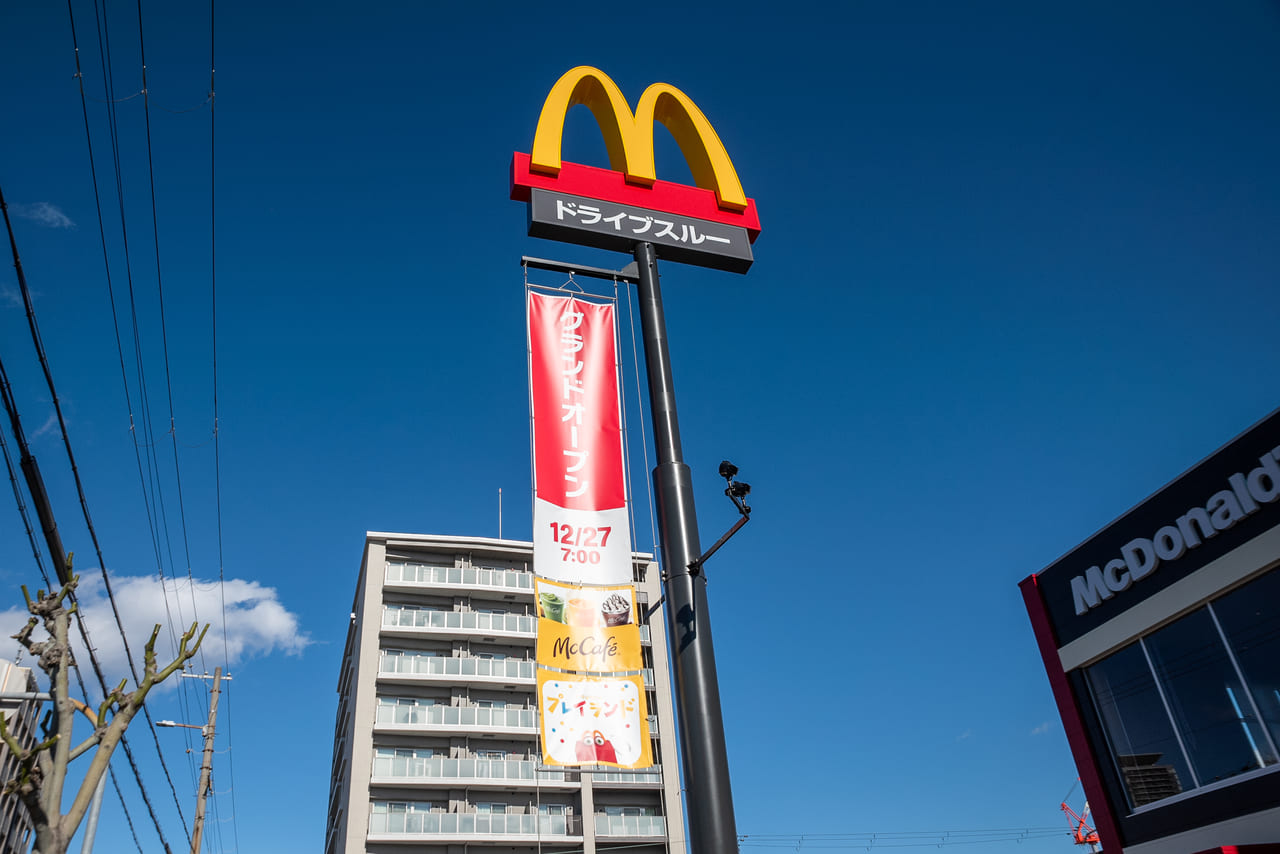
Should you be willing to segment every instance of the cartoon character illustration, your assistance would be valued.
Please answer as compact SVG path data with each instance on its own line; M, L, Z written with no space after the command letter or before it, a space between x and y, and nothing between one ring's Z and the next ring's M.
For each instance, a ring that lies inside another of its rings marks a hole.
M576 759L581 762L589 761L617 763L616 752L611 742L598 729L590 732L584 732L575 746Z

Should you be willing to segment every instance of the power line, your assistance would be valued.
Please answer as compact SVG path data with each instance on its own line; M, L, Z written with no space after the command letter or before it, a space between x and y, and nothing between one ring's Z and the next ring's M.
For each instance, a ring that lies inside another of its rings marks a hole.
M38 568L47 588L53 589L42 559L18 481L16 476L4 431L0 429L0 451L2 451L18 510L23 522ZM0 361L0 393L3 397L6 409L10 408L12 397L11 389L6 372Z
M212 388L216 529L218 549L219 588L225 667L230 668L226 607L220 465L220 416L218 402L218 371L216 243L216 64L216 0L210 0L210 78L208 98L210 113L210 255L212 359ZM235 794L234 758L232 732L232 691L228 690L226 700L226 736L228 748L227 762L230 781L231 821L235 850L240 851ZM219 801L215 797L215 811ZM219 842L221 845L221 830L219 829Z
M1056 826L994 828L971 830L902 831L846 833L754 834L739 834L739 847L774 848L787 848L797 852L803 849L863 849L933 847L1002 843L1019 843L1030 840L1070 837L1070 832Z
M69 562L62 544L39 470L22 430L16 402L8 391L9 385L0 358L0 373L5 379L4 404L10 418L25 474L42 523L55 572L60 582L65 585L71 580ZM2 190L0 190L0 210L5 221L17 276L39 351L43 354L39 339L29 292ZM69 597L75 607L76 623L104 697L110 693L88 631L75 593L71 592ZM162 842L168 847L144 786L128 742L122 733L120 741ZM52 384L52 377L42 356L42 362L46 367L46 377ZM62 422L63 434L66 441L65 422ZM52 393L57 407L56 392ZM69 439L66 447L70 455ZM101 568L105 577L105 565Z
M109 293L111 297L113 321L113 329L117 339L117 349L121 367L121 375L130 412L130 426L144 499L161 585L172 634L175 622L169 608L168 591L164 589L164 561L161 551L161 531L167 548L170 564L174 564L172 550L169 544L169 530L161 481L155 450L157 446L153 432L142 349L137 299L132 280L132 266L129 260L128 243L128 231L124 212L117 114L114 105L120 100L114 97L114 81L108 70L111 63L110 56L109 28L99 15L98 21L100 46L102 50L103 75L107 88L105 92L111 136L113 158L116 174L122 233L124 243L126 270L128 277L131 323L133 330L133 344L138 376L139 397L141 405L144 437L142 442L147 458L146 473L143 472L142 455L132 414L132 397L129 393L127 372L124 367L124 356L119 327L119 317L116 311L105 242L105 233L100 202L98 206L100 233L103 242L104 264L107 269ZM148 167L153 224L153 241L155 253L158 295L159 299L165 371L166 388L170 418L170 434L173 445L175 479L178 491L179 512L191 599L194 617L199 620L198 607L195 596L193 571L185 509L185 498L182 485L172 390L172 373L167 344L167 324L165 311L158 228L158 216L156 196L153 145L149 113L150 97L150 87L147 75L144 20L140 0L138 0L138 29L141 58L142 90L146 128ZM229 650L226 636L225 579L223 568L220 495L220 449L216 447L218 440L218 431L216 355L216 268L211 260L211 275L214 284L212 294L214 301L214 400L215 476L218 495L219 579L224 642L224 656L229 666ZM211 1L210 14L210 91L206 102L210 104L211 116L210 144L211 154L210 176L211 192L211 259L216 259L216 233L213 229L213 222L216 211L213 193L216 179L216 161L213 155L216 127L213 122L213 103L215 90L214 41L214 8ZM86 137L89 141L91 168L93 161L91 139L88 126L87 109L84 104L84 90L81 82L82 111L85 115ZM189 715L186 692L180 690L178 696L184 707L184 714ZM182 817L181 807L166 766L166 776ZM96 199L97 195L96 167L93 167ZM181 601L176 601L180 620L182 608ZM95 15L99 12L95 1ZM201 655L203 661L205 652L202 648ZM186 828L185 817L183 817L184 831ZM175 588L175 597L180 588Z
M140 52L145 132L154 246L163 358L167 399L170 423L168 432L172 442L180 522L188 579L193 583L190 549L181 476L172 390L171 367L167 339L167 329L158 227L158 220L150 113L150 98L148 88L143 19L142 0L137 0L138 33ZM190 590L193 618L199 621L193 585ZM201 665L205 662L203 651L201 651Z
M143 499L143 504L161 586L171 641L176 645L175 623L164 586L164 572L158 525L163 524L167 541L167 520L162 520L163 496L155 479L159 475L152 453L154 441L150 428L149 402L146 389L127 229L116 110L114 92L108 22L103 17L95 0L94 9L98 35L100 65L102 72L121 229L121 236L133 331L133 342L139 381L139 394L143 417L144 445L147 449L147 466L144 472L128 381L105 239L105 230L97 182L82 76L80 88L87 143L95 189L95 198L115 336L129 420L129 426ZM161 754L161 762L185 829L185 820L167 767ZM190 716L186 695L179 689L178 696L185 718ZM69 8L72 24L73 44L75 40L74 17ZM184 732L184 738L190 750L190 736ZM161 506L156 508L155 495L159 495ZM148 478L152 478L152 488L148 490ZM157 753L161 750L156 738ZM189 770L194 775L193 765Z

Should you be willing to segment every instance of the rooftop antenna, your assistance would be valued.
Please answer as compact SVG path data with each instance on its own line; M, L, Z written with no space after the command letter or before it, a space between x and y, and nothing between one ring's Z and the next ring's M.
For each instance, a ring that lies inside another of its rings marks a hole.
M498 538L502 540L502 489L500 486L498 489Z

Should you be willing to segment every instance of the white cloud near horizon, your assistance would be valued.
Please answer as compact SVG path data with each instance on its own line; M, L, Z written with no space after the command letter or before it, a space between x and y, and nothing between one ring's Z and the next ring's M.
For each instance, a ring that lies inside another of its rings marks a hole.
M1047 733L1050 729L1051 723L1050 721L1045 721L1032 729L1030 733L1033 736Z
M76 228L75 224L61 209L49 202L38 202L30 204L14 204L9 206L11 211L18 217L29 220L50 228L65 229Z
M202 646L209 671L225 662L230 668L248 659L278 653L299 656L312 640L300 629L297 616L280 603L276 590L253 581L229 578L224 583L166 579L163 585L156 576L111 576L111 586L135 663L141 675L144 647L156 624L161 626L156 645L157 664L163 667L175 658L177 646L175 641L198 617L201 625L211 624ZM108 683L130 676L129 664L99 571L82 571L76 597ZM30 616L20 604L0 613L0 630L5 638L17 632ZM89 660L81 645L78 630L72 629L76 658L87 668ZM169 680L156 690L171 690L178 680ZM201 671L199 654L188 664ZM224 594L226 611L225 631L221 620ZM31 666L30 656L24 652L22 665ZM44 638L43 628L36 629L35 638ZM19 644L10 642L15 653Z

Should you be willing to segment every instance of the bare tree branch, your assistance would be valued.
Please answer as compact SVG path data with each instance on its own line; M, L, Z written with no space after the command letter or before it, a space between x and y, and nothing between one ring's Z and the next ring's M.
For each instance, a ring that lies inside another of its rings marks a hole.
M17 795L26 806L35 826L35 854L64 854L90 804L93 794L130 722L142 708L151 689L177 671L197 653L209 628L194 623L182 635L175 659L162 668L157 667L155 646L161 626L156 626L145 646L143 678L133 691L126 693L127 679L109 691L95 711L69 694L69 668L74 665L69 639L70 616L79 608L72 597L79 577L73 576L56 594L38 590L34 601L26 587L22 588L30 618L24 628L13 636L33 655L50 680L53 707L45 722L47 738L39 744L24 749L0 715L0 739L19 760L15 778L5 782L3 792ZM70 761L92 751L89 767L67 813L61 813L62 797ZM71 741L76 710L81 711L93 726L93 733L73 747ZM42 623L50 638L34 641L33 630Z

